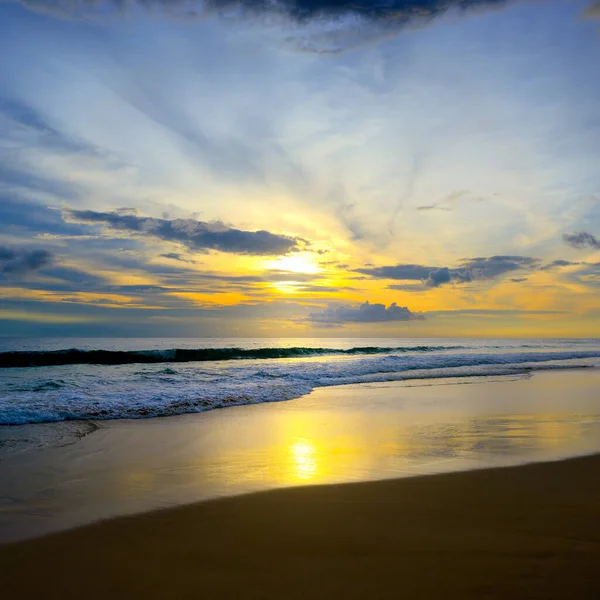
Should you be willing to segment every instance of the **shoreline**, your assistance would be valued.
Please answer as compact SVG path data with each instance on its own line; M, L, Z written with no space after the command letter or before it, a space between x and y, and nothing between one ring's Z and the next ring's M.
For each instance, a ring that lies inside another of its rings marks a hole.
M242 406L252 406L275 402L287 402L307 397L321 389L332 388L342 388L346 386L433 381L451 379L471 379L475 380L496 377L527 376L537 373L600 369L600 351L585 351L580 357L556 357L556 353L548 352L543 359L528 356L528 360L516 360L506 363L482 363L448 366L412 367L396 371L387 372L377 371L363 375L340 376L336 382L309 381L299 389L287 390L283 396L275 398L247 395L235 396L227 395L223 397L186 399L180 404L153 407L147 406L132 408L126 405L120 405L120 409L113 413L103 410L81 413L62 412L58 420L31 420L23 424L20 419L14 422L4 419L0 427L14 427L64 422L71 423L87 421L98 422L141 419L176 416L190 414L200 414L214 410ZM88 366L104 368L115 365L77 365L73 366ZM171 363L154 363L146 366L153 366ZM34 370L48 368L34 366ZM318 357L305 357L310 360ZM135 365L116 365L117 366L137 366ZM335 359L340 357L333 356L329 358Z
M476 373L462 374L452 372L462 369L458 367L442 368L437 369L441 374L433 377L420 375L411 376L421 370L409 371L410 376L403 374L403 378L399 379L394 378L369 381L350 382L316 386L308 392L285 400L265 401L253 403L228 404L189 412L177 412L172 414L130 417L65 419L66 420L0 424L0 428L7 431L19 429L62 425L90 427L90 431L82 435L77 434L74 443L93 433L104 426L109 427L112 423L125 422L134 423L147 420L166 419L206 414L212 411L219 411L227 409L297 401L312 395L323 389L365 388L382 387L426 387L448 385L459 385L506 382L532 378L538 374L559 372L600 371L600 364L595 361L590 364L563 365L544 368L525 366L515 369L499 367L498 373Z
M302 486L379 480L557 460L600 452L600 369L577 371L547 371L530 376L496 378L467 382L463 379L436 380L423 385L407 382L360 384L322 388L298 400L235 407L230 410L181 415L163 419L116 420L102 422L99 428L76 443L8 456L0 465L3 490L0 499L0 543L26 539L114 517L222 497L232 497L258 491Z
M403 596L417 598L594 598L600 583L600 533L597 528L600 517L600 454L551 462L360 483L308 486L267 491L116 518L56 534L0 546L0 561L11 598L55 597L78 598L84 588L88 598L185 598L189 597L230 598L395 598Z

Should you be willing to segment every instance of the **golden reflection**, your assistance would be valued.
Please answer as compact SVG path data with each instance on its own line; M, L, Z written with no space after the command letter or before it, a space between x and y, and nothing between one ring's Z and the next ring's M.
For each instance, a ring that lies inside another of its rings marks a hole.
M151 469L141 471L122 471L116 473L116 493L122 497L136 497L143 493L147 493L156 487L157 472Z
M292 477L305 480L312 479L317 476L318 472L317 450L313 443L305 439L299 439L288 448L292 459Z

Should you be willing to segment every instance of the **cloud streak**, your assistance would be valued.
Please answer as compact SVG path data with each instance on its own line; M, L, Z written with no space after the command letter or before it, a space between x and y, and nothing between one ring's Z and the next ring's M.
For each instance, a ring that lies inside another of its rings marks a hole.
M191 219L176 219L172 220L149 217L142 217L131 211L100 212L89 210L69 210L64 212L67 218L86 223L104 225L112 229L153 237L169 242L182 243L191 250L199 252L216 251L236 254L257 255L282 255L298 249L298 244L304 241L299 238L276 234L264 230L256 231L247 231L229 227L219 222L210 223Z

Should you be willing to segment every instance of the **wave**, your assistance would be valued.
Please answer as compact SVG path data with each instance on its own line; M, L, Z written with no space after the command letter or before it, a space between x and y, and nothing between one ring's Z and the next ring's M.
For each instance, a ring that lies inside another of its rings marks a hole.
M163 350L146 350L126 351L69 349L50 351L17 351L0 353L0 368L19 368L84 364L113 365L197 362L239 360L292 358L332 355L370 355L415 352L433 352L466 349L462 346L434 346L388 347L367 346L344 349L300 347L270 347L254 349L232 348L169 349Z
M349 384L448 378L465 378L512 375L523 376L538 370L591 367L599 366L600 351L481 353L424 353L369 356L359 356L343 361L324 360L310 361L275 361L264 363L258 371L252 360L233 363L208 363L201 369L194 365L184 366L167 375L164 368L148 366L142 370L122 369L117 377L108 370L91 368L81 372L73 370L50 386L46 371L12 371L0 380L0 425L10 425L71 420L97 420L158 417L205 411L239 405L283 401L301 397L317 388ZM16 389L18 382L26 384L26 388Z

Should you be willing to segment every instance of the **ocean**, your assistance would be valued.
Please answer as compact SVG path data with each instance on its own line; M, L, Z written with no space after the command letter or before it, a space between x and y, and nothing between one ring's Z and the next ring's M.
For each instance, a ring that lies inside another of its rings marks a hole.
M525 376L539 370L600 366L600 339L430 339L378 338L192 339L144 338L132 339L110 338L0 338L0 426L80 420L137 419L194 413L232 406L284 401L304 396L319 387L359 383L435 379L453 377L470 378L505 375Z

